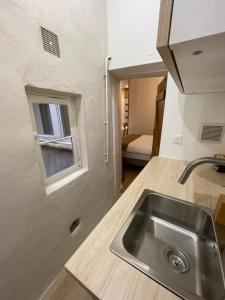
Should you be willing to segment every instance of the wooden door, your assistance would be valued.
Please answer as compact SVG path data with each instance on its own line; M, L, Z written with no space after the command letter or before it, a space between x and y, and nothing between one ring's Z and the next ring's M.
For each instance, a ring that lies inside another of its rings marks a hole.
M160 83L158 86L157 91L156 103L155 120L154 126L153 139L152 156L157 156L159 155L159 151L161 138L161 134L163 121L164 111L165 100L166 92L167 78L164 78Z

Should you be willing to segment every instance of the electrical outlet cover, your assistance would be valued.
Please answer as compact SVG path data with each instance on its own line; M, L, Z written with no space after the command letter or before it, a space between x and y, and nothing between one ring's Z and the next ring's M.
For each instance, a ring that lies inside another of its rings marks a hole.
M173 140L173 144L176 144L181 145L183 142L183 136L181 135L176 135Z

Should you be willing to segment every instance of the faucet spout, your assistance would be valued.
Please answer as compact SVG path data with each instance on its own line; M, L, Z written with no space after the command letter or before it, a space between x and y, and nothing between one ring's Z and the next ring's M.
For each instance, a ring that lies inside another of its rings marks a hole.
M194 160L189 163L184 170L178 181L180 184L184 184L192 172L194 168L202 164L216 164L225 166L225 159L216 158L212 157L203 157Z

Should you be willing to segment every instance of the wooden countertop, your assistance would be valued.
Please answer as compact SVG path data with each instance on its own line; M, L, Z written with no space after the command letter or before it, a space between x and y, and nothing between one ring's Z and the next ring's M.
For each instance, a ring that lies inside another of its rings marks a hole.
M65 267L77 280L99 299L115 300L137 300L153 299L174 300L180 298L153 280L142 273L114 254L110 252L110 246L112 242L140 196L144 189L150 189L168 195L209 207L215 209L219 194L225 194L225 178L225 174L216 173L210 165L198 166L183 186L177 182L187 162L164 158L154 157L106 215L87 238L66 264Z

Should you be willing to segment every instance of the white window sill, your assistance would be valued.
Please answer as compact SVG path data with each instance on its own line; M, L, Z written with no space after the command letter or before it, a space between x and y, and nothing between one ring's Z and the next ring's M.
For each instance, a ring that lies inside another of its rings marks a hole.
M45 190L47 195L49 195L60 189L70 183L84 174L88 171L88 168L82 168L78 170L70 174L69 174L62 178L57 180L57 181L50 183L47 185Z

